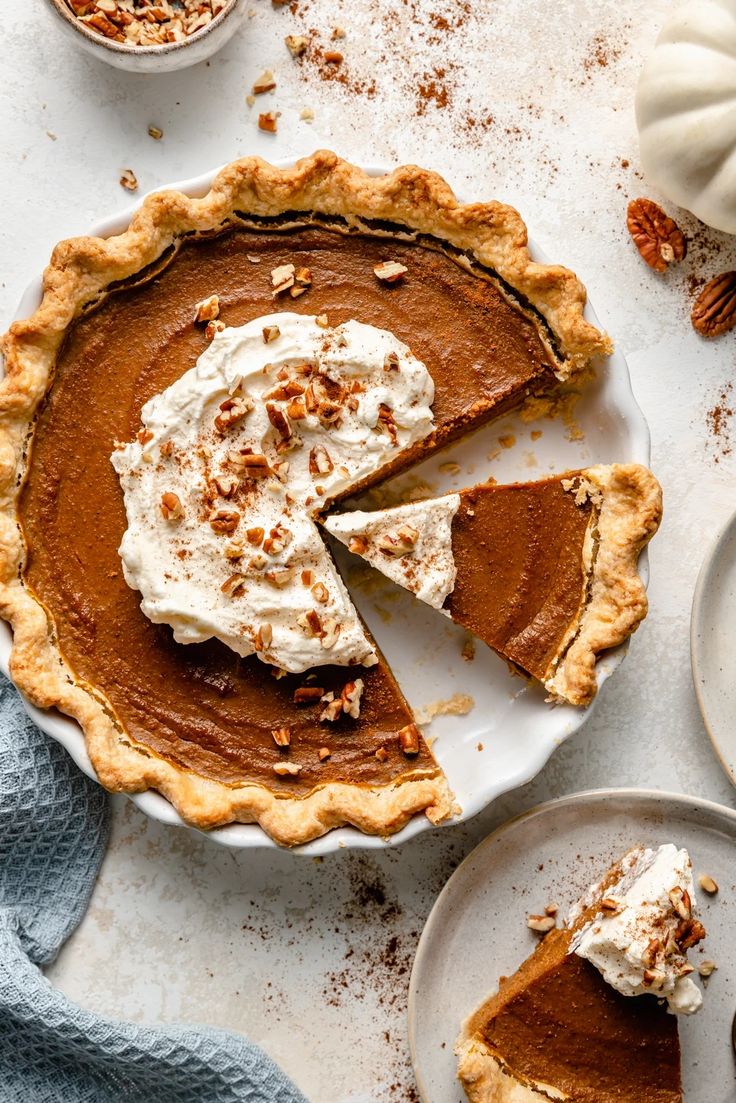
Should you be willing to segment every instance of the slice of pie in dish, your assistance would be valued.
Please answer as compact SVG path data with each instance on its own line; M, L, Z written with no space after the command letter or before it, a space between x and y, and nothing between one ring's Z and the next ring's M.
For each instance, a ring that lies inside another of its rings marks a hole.
M514 974L501 980L499 991L468 1018L457 1045L458 1073L470 1103L546 1103L551 1100L573 1103L679 1103L683 1100L677 1015L695 1013L702 1005L702 994L689 975L694 972L686 952L706 935L698 917L689 854L668 843L654 850L636 849L626 854L571 912L568 926L552 930Z
M535 482L505 485L483 484L462 491L373 512L353 512L328 516L323 526L353 552L476 635L517 668L542 682L554 699L578 705L588 705L596 691L596 655L625 641L648 611L645 590L636 569L640 553L657 528L661 514L661 490L653 475L640 465L596 466Z
M393 833L419 812L438 822L452 812L453 798L378 647L364 628L319 533L315 520L340 499L403 469L449 441L533 398L582 385L611 342L584 318L585 290L572 272L532 261L518 213L498 203L460 205L440 177L411 165L376 179L323 151L282 171L251 157L224 168L203 198L168 191L146 198L126 231L108 239L80 238L59 244L46 271L39 308L4 337L6 377L0 390L0 612L13 626L12 677L33 702L77 718L101 783L115 791L159 790L197 827L254 821L285 846L305 842L343 823L377 835Z

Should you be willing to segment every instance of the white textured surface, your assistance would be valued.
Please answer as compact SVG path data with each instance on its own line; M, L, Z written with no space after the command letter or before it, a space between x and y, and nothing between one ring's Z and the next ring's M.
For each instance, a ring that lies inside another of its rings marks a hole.
M40 0L5 0L0 99L4 211L0 222L4 319L58 238L79 232L126 201L117 181L121 168L133 167L144 189L198 172L242 153L286 157L324 144L358 160L413 161L435 167L468 197L506 199L520 208L540 246L582 275L603 321L627 356L636 392L653 429L653 467L665 486L666 519L651 552L651 613L587 727L558 752L538 780L463 827L421 837L396 853L339 855L314 864L279 852L231 854L193 836L153 824L121 800L115 832L89 914L49 976L88 1007L138 1019L207 1021L247 1032L279 1059L315 1103L397 1103L412 1099L405 1026L406 985L413 946L435 895L460 857L496 823L540 799L589 786L648 784L734 803L734 794L712 755L692 693L688 653L689 600L705 545L731 512L736 461L709 432L709 414L733 379L734 335L706 345L689 328L688 278L736 267L736 249L686 216L680 222L694 236L686 264L661 279L648 271L630 247L624 224L626 199L649 191L639 181L632 100L639 66L670 6L663 0L604 0L599 5L563 0L554 9L520 0L495 0L449 32L432 29L429 13L443 14L454 24L462 6L453 0L367 1L369 16L356 26L355 4L302 0L304 18L255 0L255 15L211 64L166 77L144 78L112 71L78 52L56 34ZM281 39L305 25L328 35L336 22L349 32L339 45L356 80L377 85L374 97L352 94L291 61ZM244 95L265 66L275 68L279 87L262 108L282 111L277 137L259 134ZM416 110L418 86L431 89L434 68L444 68L450 103ZM504 476L528 463L522 443L502 455ZM316 112L312 126L298 121L304 105ZM158 143L145 132L152 122L166 132Z

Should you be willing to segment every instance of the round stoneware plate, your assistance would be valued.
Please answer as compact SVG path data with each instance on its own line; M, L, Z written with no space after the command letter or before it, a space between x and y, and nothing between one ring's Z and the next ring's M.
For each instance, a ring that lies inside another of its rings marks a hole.
M509 674L506 664L479 643L473 663L461 658L465 633L376 574L367 584L350 578L356 562L343 550L336 552L359 607L393 669L411 705L420 713L438 713L426 729L439 763L446 772L466 820L499 795L529 780L542 768L555 748L582 725L590 711L545 705L543 690ZM528 480L598 462L649 462L648 427L632 393L627 365L620 353L614 353L585 392L574 412L574 425L558 419L527 423L513 417L500 419L392 482L397 494L422 482L438 494L479 482L492 475L500 481ZM397 844L431 827L425 816L416 816L401 832L387 840L365 835L353 828L341 828L299 849L307 855L323 854L344 847L378 848ZM28 708L34 722L65 745L81 768L94 777L79 725L61 715ZM274 846L258 826L233 824L208 833L215 841L235 847ZM171 805L156 792L131 796L144 812L171 825L183 822ZM94 227L89 232L104 237L124 231L138 204ZM205 195L215 172L170 186L192 195ZM40 277L26 291L16 316L30 315L40 300ZM598 662L600 685L622 660L626 648L621 647ZM7 626L0 623L0 666L7 671L11 640ZM549 258L532 244L533 257L543 262ZM565 262L564 249L554 249L554 262ZM365 166L371 174L381 175L386 168ZM591 307L585 311L592 323L599 324ZM438 703L454 700L455 713ZM640 567L646 579L646 560Z
M694 595L691 622L691 656L694 686L706 729L722 766L736 785L736 649L734 645L734 626L736 622L736 514L734 514L716 539L705 559L698 578Z
M485 839L459 866L436 901L420 939L410 981L409 1030L411 1053L422 1103L467 1103L457 1078L454 1046L464 1019L496 989L499 976L512 974L535 947L538 937L526 927L526 917L553 902L559 905L561 915L613 862L635 844L656 846L670 841L689 850L696 875L708 872L721 888L714 898L698 890L701 916L709 936L690 956L694 964L706 958L717 963L717 970L707 982L703 1008L697 1015L679 1019L686 1103L731 1103L736 1093L730 1025L736 1008L736 958L733 933L736 922L736 879L733 860L736 841L736 811L695 798L645 790L603 790L573 795L541 806L508 823Z

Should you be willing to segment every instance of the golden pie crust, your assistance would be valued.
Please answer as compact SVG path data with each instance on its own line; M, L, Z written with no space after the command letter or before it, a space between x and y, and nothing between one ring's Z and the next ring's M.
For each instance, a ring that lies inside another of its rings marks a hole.
M14 636L10 670L17 686L40 708L55 707L76 719L84 730L90 757L102 784L113 791L138 792L152 787L162 793L188 822L205 829L235 821L256 822L276 841L288 846L303 843L347 822L368 833L391 834L422 810L435 823L453 813L453 799L444 775L417 770L388 785L373 788L331 782L301 798L276 795L264 785L251 783L232 787L181 769L128 738L101 692L77 680L59 649L51 616L22 580L26 548L16 512L37 408L52 382L56 358L69 326L82 314L101 301L112 286L148 279L167 262L185 237L214 235L233 225L258 225L258 219L280 217L280 227L309 224L310 218L376 234L385 226L387 236L420 243L425 234L498 274L503 282L542 316L554 337L557 378L563 383L586 371L594 359L611 352L610 340L584 319L585 289L573 273L561 267L536 263L528 254L526 229L516 210L497 202L461 205L441 177L414 166L404 166L383 177L372 177L324 150L282 171L257 158L245 158L222 169L206 196L195 198L169 190L147 197L125 232L108 239L85 237L59 243L44 274L42 303L30 318L14 323L1 342L7 374L0 388L0 614L12 624Z

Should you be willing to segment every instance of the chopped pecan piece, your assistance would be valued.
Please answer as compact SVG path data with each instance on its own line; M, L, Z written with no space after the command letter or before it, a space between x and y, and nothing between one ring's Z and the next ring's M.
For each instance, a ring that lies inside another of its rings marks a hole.
M348 543L349 550L355 554L364 554L368 547L368 541L366 537L357 534L350 537L349 544Z
M527 927L536 932L545 934L552 930L556 925L556 921L554 917L545 915L538 915L530 914L527 919Z
M287 442L291 440L293 433L290 422L283 410L273 403L267 401L266 406L266 410L269 421L276 430L283 442Z
M129 168L122 171L119 182L122 187L127 190L133 192L137 190L138 186L138 182L134 172ZM114 33L117 33L116 28Z
M271 644L273 636L272 626L269 622L265 622L260 625L257 631L254 643L257 652L264 652Z
M258 127L263 131L269 133L276 133L278 124L277 121L280 112L274 112L268 112L259 114L258 121Z
M374 266L373 270L376 277L383 282L390 283L394 283L402 279L408 271L407 267L400 263L395 261L386 261Z
M334 469L334 465L325 447L321 445L317 445L310 450L309 459L309 471L312 476L330 474Z
M297 617L297 623L305 632L310 637L321 637L323 634L323 629L321 619L315 610L310 610L305 613L301 614Z
M419 753L420 747L420 733L418 727L413 722L400 729L398 733L399 743L404 753L408 755L415 755Z
M324 690L321 686L305 685L297 688L294 692L293 700L295 704L313 704L321 700L324 694Z
M318 582L311 587L311 592L317 602L324 605L329 599L329 592L326 586L322 582Z
M294 570L290 568L284 568L279 570L274 570L266 572L265 579L278 588L284 588L292 579L294 575Z
M387 533L378 538L377 544L382 553L389 557L400 558L414 551L419 535L419 531L406 523L398 528L395 533Z
M211 341L219 331L220 333L226 328L225 323L218 319L206 323L205 331L205 335L207 339Z
M269 536L263 541L263 549L266 554L271 555L277 555L285 549L292 540L292 533L282 525L279 524L270 530Z
M252 527L246 530L246 538L249 544L257 547L262 544L265 534L265 530L261 527Z
M272 736L277 746L282 747L288 747L291 742L291 732L289 728L285 727L282 727L272 730Z
M399 371L400 366L399 357L395 351L388 352L384 359L384 364L383 366L385 371Z
M355 719L359 719L361 702L364 686L364 681L359 678L354 681L346 683L342 691L341 695L343 711L348 715Z
M277 339L280 335L280 328L276 325L270 325L262 328L264 329L262 330L264 343L268 344Z
M333 618L328 618L324 623L321 638L321 644L324 649L331 649L336 643L340 633L340 624Z
M213 294L197 303L195 307L195 312L194 319L196 323L204 323L212 321L219 317L220 307L219 299L218 295Z
M248 395L242 395L229 398L222 402L219 407L220 413L215 417L214 422L216 430L223 434L235 425L239 424L253 408L253 401Z
M327 747L324 746L319 749L318 754L319 760L323 761L331 757L331 750Z
M225 510L216 510L209 516L209 522L212 529L219 534L229 534L235 531L239 523L240 515L237 511Z
M328 64L337 65L335 66L342 64L344 57L341 52L334 50L329 50L324 52L324 59Z
M217 492L221 497L229 498L233 496L239 487L239 479L235 476L222 473L213 477L212 481Z
M273 772L280 776L296 776L302 771L302 766L294 763L286 762L280 762L273 765Z
M252 88L252 94L259 95L273 90L277 87L273 74L270 70L265 70L254 82Z
M718 893L719 889L718 883L708 874L703 874L699 876L698 881L699 886L707 895L714 895Z
M389 756L389 752L385 746L380 746L375 752L375 758L381 762L385 762Z
M322 697L322 702L325 706L320 715L320 722L334 722L343 714L343 704L341 698L335 698L334 692L329 692Z
M378 409L378 421L381 426L386 429L393 444L397 444L398 436L392 409L383 402Z
M271 280L273 291L272 293L274 297L293 286L295 281L295 266L291 263L278 266L271 271Z
M286 35L284 41L292 57L299 57L304 54L308 46L308 40L305 36L299 35Z
M235 596L238 592L242 590L245 584L245 579L243 575L235 573L227 578L221 587L221 591L228 596Z
M161 512L166 521L178 520L184 517L184 510L181 502L178 496L172 492L167 492L162 495L161 502Z

